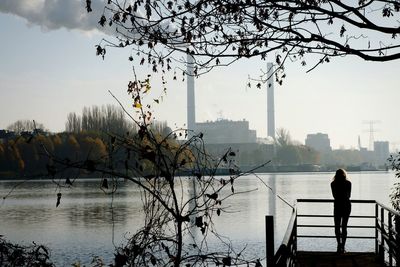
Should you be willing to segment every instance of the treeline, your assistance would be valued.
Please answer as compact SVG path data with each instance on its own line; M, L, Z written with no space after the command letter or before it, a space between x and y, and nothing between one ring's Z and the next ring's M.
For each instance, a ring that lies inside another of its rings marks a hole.
M111 105L84 107L80 116L74 112L68 113L65 125L65 131L70 133L93 132L108 134L124 135L127 133L135 133L138 129L138 124L131 119L126 119L126 114L122 108ZM149 127L151 129L156 132L167 134L171 131L166 122L153 121Z
M46 129L44 125L42 123L36 122L33 120L18 120L8 126L7 129L8 130L13 132L17 134L20 134L21 132L28 131L34 131L35 129L39 129L43 131L46 131Z
M313 149L297 142L293 141L288 130L281 128L277 130L275 143L276 151L275 156L273 161L278 164L287 165L314 164L320 164L320 153Z
M0 139L0 179L11 178L21 178L25 176L39 176L49 173L49 167L52 163L49 160L49 154L55 156L68 162L83 162L90 160L100 163L105 163L111 148L110 141L113 137L136 136L138 127L135 122L126 119L125 113L121 108L110 105L105 106L95 106L83 108L81 116L75 113L69 113L65 125L66 127L65 132L53 134L41 131L35 131L34 126L44 128L44 125L25 120L16 121L7 128L18 133L12 138ZM149 126L153 131L162 135L170 133L171 129L167 126L166 122L159 122L155 121ZM74 173L73 175L89 176L87 173ZM30 131L30 134L18 134L22 131ZM114 161L117 163L118 159L114 157ZM125 153L121 150L120 154Z
M358 150L352 149L348 149L336 150L321 152L292 140L292 139L288 131L284 129L278 129L275 145L275 156L273 160L276 164L287 165L293 165L312 164L325 166L329 169L345 168L362 165L362 164L374 162L374 158L372 154L368 156Z
M278 146L276 150L276 154L274 158L274 162L284 165L290 165L313 164L320 164L320 153L313 149L304 145L298 144L289 144L291 145Z
M82 170L79 170L79 166L87 168L86 163L91 162L99 166L105 166L109 169L112 164L114 169L123 171L125 168L125 161L127 157L127 151L112 143L116 137L112 135L104 139L102 134L92 132L70 133L64 132L47 136L39 134L32 137L26 136L22 136L0 143L0 179L18 179L26 177L31 178L42 178L56 172L65 176L72 177L89 177L99 175ZM130 162L140 163L144 171L146 168L146 162L142 162L141 157L138 153L131 151L129 156ZM138 134L136 133L126 139L136 142ZM53 156L64 163L62 164L54 164L51 159ZM66 169L54 169L54 165L62 166ZM76 167L68 168L69 163ZM136 143L134 147L139 147ZM163 136L156 134L161 138Z
M48 153L54 155L67 161L76 162L83 161L89 159L100 161L107 156L107 144L102 140L98 134L92 133L78 133L74 134L68 133L61 133L47 136L39 134L33 137L19 136L13 139L0 144L0 178L20 178L27 176L43 175L48 174L50 165Z
M100 106L84 107L82 111L82 115L78 115L74 112L69 113L67 116L67 120L65 126L66 132L80 133L81 132L99 132L119 134L121 135L127 132L135 132L137 128L135 123L127 120L126 119L125 114L123 110L112 105L106 105L104 106Z
M310 147L304 145L299 142L292 139L289 132L282 128L277 130L276 138L274 144L257 144L257 146L245 145L238 147L234 147L237 152L237 156L236 161L238 165L247 166L257 166L271 159L271 165L278 166L320 165L332 169L343 167L351 167L374 162L374 158L371 152L365 156L361 151L353 149L327 151L323 152L317 151ZM206 148L211 151L216 156L222 153L223 149L219 148L215 145L210 145Z
M277 133L277 137L274 141L274 143L243 143L221 144L206 144L207 152L211 154L214 158L218 158L225 153L228 148L231 148L235 153L235 164L236 164L245 170L262 165L268 161L272 162L265 168L260 171L276 170L276 166L316 165L320 163L320 153L311 148L292 140L288 131L280 128Z

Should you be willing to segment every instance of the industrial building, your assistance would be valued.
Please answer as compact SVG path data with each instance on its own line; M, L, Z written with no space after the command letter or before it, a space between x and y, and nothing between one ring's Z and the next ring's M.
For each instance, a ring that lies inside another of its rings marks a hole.
M314 149L317 151L322 152L328 152L332 150L330 143L330 138L329 140L328 134L318 133L314 134L308 134L306 139L305 141L305 145Z
M244 119L240 121L236 121L224 119L219 119L215 121L196 122L195 95L194 68L195 61L192 55L187 55L187 125L189 132L188 139L195 133L202 133L205 144L208 152L218 158L224 154L229 148L236 153L236 163L242 166L250 166L262 163L274 156L274 147L273 142L258 142L256 130L249 129L249 121ZM268 140L275 140L275 134L274 94L273 64L268 62L267 67L268 71L267 101L267 121L266 125Z
M245 120L241 121L236 121L221 119L214 121L200 122L196 122L195 95L194 68L195 61L192 55L188 54L187 57L187 127L189 131L188 138L189 138L195 133L203 133L205 142L210 144L235 143L256 143L257 141L256 130L249 130L249 122ZM267 135L274 140L275 138L275 125L274 102L273 64L268 62L267 67L268 72L267 89Z
M208 144L248 143L256 143L257 139L256 132L257 131L249 129L249 122L245 120L239 121L235 121L222 119L215 121L209 121L195 124L195 131L203 134L203 140Z
M390 154L389 149L389 142L387 141L375 141L374 144L374 151L376 164L381 165L385 165L383 164L387 163L387 159L388 159Z

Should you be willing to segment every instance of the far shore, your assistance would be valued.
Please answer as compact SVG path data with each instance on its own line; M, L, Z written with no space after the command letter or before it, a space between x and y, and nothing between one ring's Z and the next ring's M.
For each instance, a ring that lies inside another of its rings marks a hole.
M41 176L37 175L34 177L25 176L16 178L13 176L4 175L4 177L0 172L0 181L20 181L43 180L53 180L57 181L60 180L62 181L66 179L66 177L57 177L53 179L45 175ZM290 174L297 173L333 173L337 169L327 170L301 170L287 169L289 170L284 170L254 171L254 173L259 174L272 174L281 173L279 174L286 173ZM347 173L374 172L378 173L381 172L391 172L387 169L378 169L358 170L350 169L345 171L349 172ZM95 172L93 176L88 174L76 177L69 177L71 180L72 178L79 179L104 179L98 176ZM229 176L230 174L229 169L220 169L214 174L217 176ZM190 173L181 173L176 176L188 176ZM247 173L248 171L244 168L241 173ZM235 174L240 174L239 172ZM103 177L106 178L108 177Z

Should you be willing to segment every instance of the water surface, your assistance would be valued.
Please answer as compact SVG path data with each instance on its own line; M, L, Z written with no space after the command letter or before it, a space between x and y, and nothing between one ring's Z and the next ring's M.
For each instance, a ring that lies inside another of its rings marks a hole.
M79 261L87 264L93 256L102 256L108 264L113 257L114 247L123 243L142 223L142 207L138 188L130 182L119 181L117 193L112 197L101 190L99 180L82 180L75 181L73 188L58 188L53 182L46 180L21 182L11 181L0 181L0 197L7 195L14 186L18 185L0 206L0 234L13 241L28 243L32 242L43 243L51 248L53 260L60 266ZM235 192L256 190L249 193L239 194L224 203L230 212L216 218L215 222L219 233L230 238L235 246L239 248L247 245L248 254L261 258L265 258L265 215L271 214L275 215L276 248L279 244L284 234L291 212L291 208L271 192L270 188L291 204L298 198L331 198L330 185L334 173L282 173L278 174L261 174L243 177L235 181ZM389 193L395 179L392 172L363 172L349 174L352 184L352 199L374 199L389 205ZM336 250L335 240L299 240L299 249L311 249ZM348 240L347 250L373 250L373 241ZM324 206L303 204L300 208L305 212L332 214L332 208L329 204ZM361 206L353 204L352 214L365 214L373 211L373 207ZM62 194L61 205L55 208L56 195L61 190ZM321 234L333 234L333 229L323 229ZM186 192L192 191L190 182L184 185ZM317 221L321 223L332 224L331 219ZM350 229L349 234L361 234L355 229ZM365 223L353 220L353 223ZM265 186L260 179L270 187Z

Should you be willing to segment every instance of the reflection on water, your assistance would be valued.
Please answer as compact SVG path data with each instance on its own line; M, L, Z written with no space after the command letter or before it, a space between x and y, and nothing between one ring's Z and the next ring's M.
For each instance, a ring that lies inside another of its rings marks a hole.
M58 189L55 184L49 181L30 181L21 184L0 206L0 235L4 235L10 240L18 242L35 242L47 244L52 250L52 256L59 265L67 265L74 261L88 262L96 254L108 260L112 258L115 246L123 243L129 235L141 226L143 218L140 195L137 187L131 183L119 181L118 190L113 199L100 190L98 180L77 180L72 188L62 188L61 204L57 209L55 206ZM276 198L266 186L255 176L242 177L235 182L235 192L255 190L249 193L239 194L223 203L229 212L215 218L215 223L219 233L230 238L235 248L239 249L247 244L248 253L264 259L265 250L264 215L271 214L275 215L276 231L276 248L284 234L291 212L290 207L282 201ZM298 198L331 198L330 184L333 173L291 173L289 174L259 174L259 178L291 204ZM353 184L352 199L375 199L388 204L388 196L394 180L394 173L372 172L370 173L350 173L349 177ZM300 240L298 248L334 250L336 246L335 240ZM332 214L332 206L319 204L305 205L300 208L306 213ZM347 250L362 249L368 250L374 246L367 241L349 240ZM0 181L0 197L5 196L17 183L12 181ZM352 214L359 215L369 212L367 207L353 204ZM190 179L185 185L187 195L193 194L195 189ZM369 234L356 229L349 229L349 234L356 235ZM322 229L311 234L325 233L333 234L333 229ZM318 223L334 224L329 219L321 219ZM354 219L353 223L361 223ZM113 243L113 228L115 238ZM352 225L352 218L348 224Z

